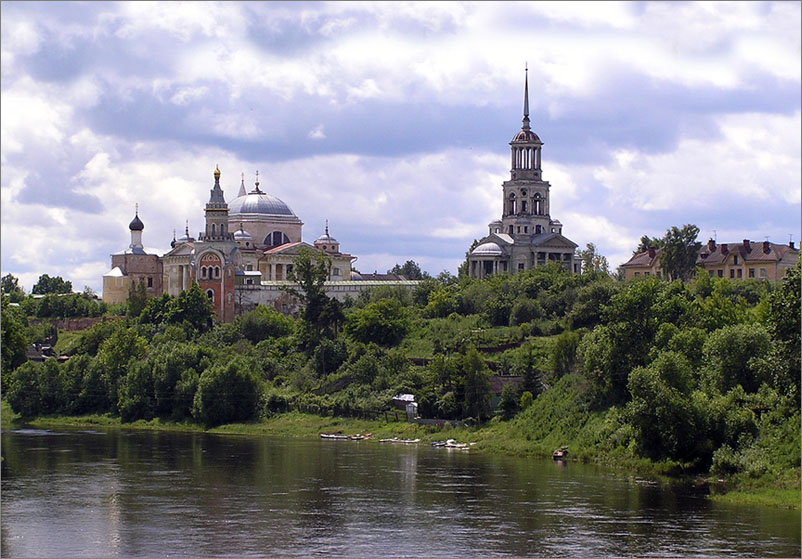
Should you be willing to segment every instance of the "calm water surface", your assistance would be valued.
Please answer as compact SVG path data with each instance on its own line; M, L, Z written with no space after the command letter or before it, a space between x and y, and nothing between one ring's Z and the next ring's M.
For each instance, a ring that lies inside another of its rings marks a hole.
M667 486L580 464L559 467L551 461L491 456L422 446L399 446L369 442L303 440L171 433L21 429L2 433L2 505L0 554L4 557L301 556L481 557L507 555L629 556L706 555L800 557L800 512L714 504L688 488Z

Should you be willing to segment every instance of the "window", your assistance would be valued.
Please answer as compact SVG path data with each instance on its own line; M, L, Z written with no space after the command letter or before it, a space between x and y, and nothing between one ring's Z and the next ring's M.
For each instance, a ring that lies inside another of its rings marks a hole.
M521 227L519 226L517 226L517 233L520 233L521 231Z
M722 276L723 278L723 270L719 269L717 272L717 276L721 278Z
M147 287L149 288L153 287L153 279L152 277L148 277L147 280Z
M767 277L766 270L766 268L759 268L759 278L764 279Z
M508 230L509 235L512 235L513 233L513 226L511 225L509 225Z
M333 268L332 271L332 275L334 276L338 276L340 275L340 271L339 268Z
M206 292L207 297L212 301L214 301L214 291L210 289L209 288Z
M518 270L520 271L524 270L524 263L518 263Z
M249 264L246 266L246 270L251 271L253 270L253 268L251 264Z
M657 271L656 274L657 278L662 278L662 275L660 271Z
M645 272L644 273L645 276L649 276L651 275L650 272L647 271Z
M638 271L634 272L634 276L640 276L640 272L636 272Z
M201 278L204 278L204 280L207 276L207 267L203 266L202 268L201 266Z
M734 257L734 265L738 265L738 257L736 254Z
M749 268L748 271L748 277L750 278L754 278L755 276L755 272L754 268Z
M214 268L214 276L215 278L219 278L220 276L220 267L216 266Z
M556 233L555 228L551 228L551 233L555 233L555 231Z
M253 284L253 280L249 278L245 281L246 285L251 285Z
M522 213L526 214L527 212L527 202L526 200L522 200L521 205Z
M536 225L535 229L535 233L537 234L541 234L542 231L542 227L540 225Z
M524 226L524 233L528 234L528 226Z
M730 279L734 279L735 275L735 271L734 269L730 269Z
M737 278L740 279L742 278L742 269L738 268L740 269L737 269Z
M714 272L713 270L709 270L708 273L709 277L713 277L714 276Z

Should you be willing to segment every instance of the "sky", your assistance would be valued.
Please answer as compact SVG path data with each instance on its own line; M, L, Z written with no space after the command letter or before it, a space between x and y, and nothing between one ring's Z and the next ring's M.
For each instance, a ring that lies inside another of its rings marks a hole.
M502 182L510 178L510 141L521 126L525 65L529 67L530 119L542 142L542 177L551 183L551 217L563 223L563 234L583 248L592 242L613 268L628 260L642 236L661 237L669 227L692 223L700 228L699 240L800 242L802 20L799 2L623 3L198 2L2 2L0 6L0 204L1 272L14 274L28 292L44 272L99 292L112 255L130 244L129 225L138 203L145 245L163 254L187 222L194 237L204 228L203 213L218 165L227 202L235 198L243 174L249 191L259 170L260 189L283 200L304 222L304 240L310 243L323 232L326 219L342 250L359 257L354 266L362 272L381 272L411 259L434 276L445 269L454 275L472 241L488 234L488 223L501 217Z

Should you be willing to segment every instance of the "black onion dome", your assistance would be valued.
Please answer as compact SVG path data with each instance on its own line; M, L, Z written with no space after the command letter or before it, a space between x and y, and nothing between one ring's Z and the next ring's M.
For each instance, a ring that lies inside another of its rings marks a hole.
M130 222L129 227L130 231L141 231L144 229L144 225L137 214L136 214L134 219Z

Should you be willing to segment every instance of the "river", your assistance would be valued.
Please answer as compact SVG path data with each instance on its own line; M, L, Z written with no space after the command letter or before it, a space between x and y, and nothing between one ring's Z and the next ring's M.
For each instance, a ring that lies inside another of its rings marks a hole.
M370 441L336 441L123 430L17 429L2 432L2 504L0 553L3 557L324 556L372 557L603 556L800 556L800 512L713 503L691 487L659 483L588 465L499 456L419 445L382 444Z

